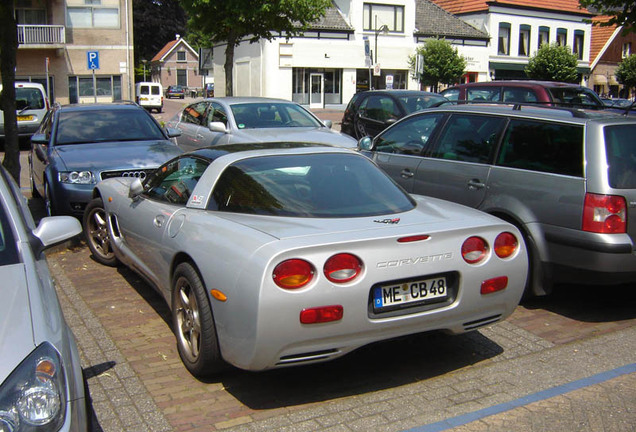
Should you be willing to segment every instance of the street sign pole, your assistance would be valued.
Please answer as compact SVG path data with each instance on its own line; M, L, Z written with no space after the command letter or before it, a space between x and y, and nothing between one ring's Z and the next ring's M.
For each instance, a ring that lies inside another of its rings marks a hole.
M97 103L97 99L96 82L96 78L95 69L92 70L93 83L94 101L94 103Z
M96 76L96 70L99 69L99 51L87 51L87 69L92 70L93 82L94 103L97 103Z

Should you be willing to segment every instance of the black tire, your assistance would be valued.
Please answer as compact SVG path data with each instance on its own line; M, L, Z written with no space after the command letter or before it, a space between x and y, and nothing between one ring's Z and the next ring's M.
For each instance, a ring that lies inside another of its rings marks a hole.
M95 198L87 204L83 217L83 229L86 241L95 260L104 265L113 267L119 264L112 247L110 235L109 234L103 202L101 198Z
M173 275L172 300L172 316L173 330L176 337L179 354L184 364L191 374L197 377L206 377L217 373L224 369L225 364L222 358L218 344L217 335L212 312L205 288L197 271L191 263L181 263L176 268Z
M363 123L358 118L354 118L354 132L355 136L358 140L370 135L366 132L366 129Z
M51 194L50 187L47 181L44 184L44 198L43 196L45 207L45 212L46 216L53 216L57 214L57 211L53 200Z

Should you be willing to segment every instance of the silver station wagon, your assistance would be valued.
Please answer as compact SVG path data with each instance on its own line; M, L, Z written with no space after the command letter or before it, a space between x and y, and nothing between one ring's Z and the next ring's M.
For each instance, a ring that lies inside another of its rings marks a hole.
M554 283L620 284L636 281L636 211L636 119L603 112L513 105L481 105L440 106L404 118L373 139L367 137L360 140L359 147L409 192L446 199L488 212L516 225L523 233L530 256L531 272L526 294L543 295L550 292Z

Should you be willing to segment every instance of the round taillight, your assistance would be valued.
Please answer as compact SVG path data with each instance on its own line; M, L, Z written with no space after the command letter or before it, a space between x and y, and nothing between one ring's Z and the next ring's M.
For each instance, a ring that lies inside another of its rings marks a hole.
M496 255L500 258L507 258L513 255L516 251L518 247L518 240L512 233L508 232L503 232L497 236L494 245L494 250Z
M483 260L486 256L488 251L488 246L485 240L479 237L474 236L467 239L463 244L461 250L462 256L465 261L470 264L474 264L478 263Z
M306 261L299 259L290 259L279 264L274 268L273 275L274 282L280 287L286 289L298 289L308 284L313 278L315 272L313 266Z
M346 283L356 278L360 273L362 269L362 264L359 258L351 254L345 253L340 253L329 258L326 262L323 270L326 277L329 281L336 283Z

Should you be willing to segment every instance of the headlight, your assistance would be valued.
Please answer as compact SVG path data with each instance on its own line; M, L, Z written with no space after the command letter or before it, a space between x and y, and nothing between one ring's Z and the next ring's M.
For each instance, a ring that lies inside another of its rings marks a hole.
M95 183L93 174L89 171L74 171L70 172L60 172L58 175L59 181L63 183L82 184L91 184Z
M66 406L66 381L61 359L57 351L48 343L43 343L30 354L11 374L0 387L0 432L34 432L42 430L58 430L64 422Z

